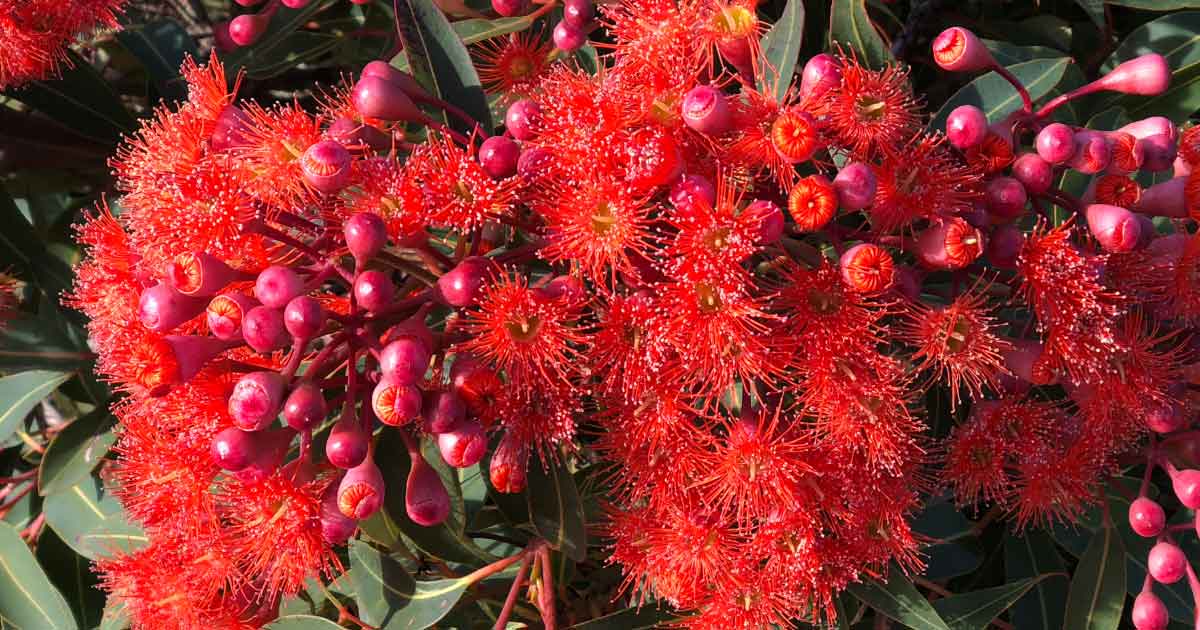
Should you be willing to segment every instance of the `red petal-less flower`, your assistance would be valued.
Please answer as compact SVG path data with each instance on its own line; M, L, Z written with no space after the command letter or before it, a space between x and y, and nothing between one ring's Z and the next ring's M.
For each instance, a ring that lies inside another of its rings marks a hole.
M923 135L915 137L906 144L884 145L880 148L882 156L878 167L874 169L877 180L875 199L868 211L873 226L883 232L889 232L909 225L918 219L956 216L971 210L971 203L978 195L977 187L979 175L951 155L941 137Z
M899 146L914 135L920 124L918 103L912 93L907 70L898 65L890 64L882 70L872 70L862 65L855 55L840 55L842 83L838 88L827 91L822 99L811 106L814 112L824 123L825 129L834 143L860 159L867 159L877 155L886 148Z
M5 51L0 57L0 89L18 87L30 81L52 77L60 72L61 66L71 64L66 49L78 39L99 29L118 27L117 18L127 0L3 0L0 4L0 50Z
M475 46L472 50L481 84L488 93L501 95L501 102L505 104L531 94L549 66L549 57L553 49L550 43L543 38L542 33L531 31L524 31L504 37L488 39Z

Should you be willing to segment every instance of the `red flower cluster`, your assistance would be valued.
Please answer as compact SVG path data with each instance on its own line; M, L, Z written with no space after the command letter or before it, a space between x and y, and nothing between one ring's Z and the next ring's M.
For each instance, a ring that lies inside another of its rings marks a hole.
M0 52L0 90L18 86L30 81L53 75L67 59L67 47L83 34L92 32L99 28L113 28L117 26L117 15L127 0L1 0L0 5Z
M112 478L124 506L151 536L149 547L99 563L107 587L141 628L253 627L274 616L280 598L340 569L336 551L391 493L403 493L407 518L428 527L446 520L450 498L418 441L434 439L445 464L462 468L482 461L490 433L501 437L490 459L490 484L499 492L522 492L528 468L585 448L609 466L606 535L629 592L695 612L679 623L688 628L752 628L831 618L839 590L896 562L907 571L923 566L908 518L931 485L922 468L944 453L946 479L964 502L994 501L1014 511L1020 523L1075 515L1094 498L1119 455L1147 431L1178 432L1195 413L1180 332L1195 324L1197 236L1159 236L1108 206L1080 204L1049 185L1056 164L1083 170L1171 168L1176 140L1162 141L1153 164L1142 136L1067 129L1067 140L1028 107L990 128L979 110L955 110L946 136L925 132L904 70L867 68L851 55L818 55L782 98L753 86L764 72L754 5L735 0L625 0L603 7L601 20L615 41L596 75L561 60L541 69L538 45L517 37L509 45L532 51L518 78L510 51L493 46L489 85L512 91L502 136L476 126L468 138L418 107L465 116L383 62L369 63L352 89L339 90L319 110L236 102L219 63L185 65L189 101L157 112L112 161L123 195L120 219L102 210L79 229L88 248L71 302L89 315L101 371L129 395L115 409L123 426ZM920 401L930 388L948 389L952 406L971 405L970 416L942 446L927 442ZM939 64L979 69L977 39L954 30L963 39L934 45ZM408 455L406 486L385 482L374 461ZM1053 228L1025 220L1055 203L1081 215ZM408 453L377 451L377 435L396 430ZM1036 132L1037 151L1014 157ZM406 123L427 131L413 144Z

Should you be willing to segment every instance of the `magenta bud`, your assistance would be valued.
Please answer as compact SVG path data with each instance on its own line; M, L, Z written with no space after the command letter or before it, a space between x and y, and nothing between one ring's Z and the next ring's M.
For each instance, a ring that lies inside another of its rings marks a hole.
M523 492L527 485L527 469L529 456L528 451L512 433L506 433L493 453L489 463L489 479L493 488L503 494L513 494Z
M306 183L314 189L324 194L333 194L344 188L350 180L351 172L351 156L348 150L339 142L332 140L323 140L310 146L302 155L299 161L302 175Z
M1024 244L1025 238L1020 229L1010 224L996 226L988 240L986 249L988 260L994 265L1001 268L1012 269L1016 267L1017 259Z
M1181 470L1168 469L1172 482L1173 491L1181 503L1186 507L1194 510L1200 507L1200 470L1189 469Z
M1188 562L1182 550L1172 542L1160 541L1152 547L1148 555L1147 562L1148 573L1157 581L1164 584L1169 584L1179 581L1185 573Z
M1171 70L1163 56L1155 53L1148 53L1122 63L1096 81L1094 85L1103 89L1128 94L1151 96L1163 93L1169 85L1171 77Z
M358 274L354 281L353 288L354 297L358 305L370 312L378 312L391 304L395 294L395 287L387 273L376 270L368 270Z
M421 390L411 383L404 383L385 375L374 388L372 395L372 409L381 422L390 426L401 426L414 420L421 415L423 400Z
M237 46L249 46L258 41L266 31L270 22L271 16L270 12L264 12L259 14L246 14L235 17L229 23L228 29L229 37Z
M1103 134L1087 130L1082 130L1075 134L1075 152L1066 165L1084 174L1094 174L1105 170L1111 162L1112 156L1112 149L1107 139Z
M138 316L141 322L146 328L159 333L165 333L192 319L204 311L208 300L202 297L191 297L181 293L169 285L161 282L143 290L139 298Z
M1188 173L1179 171L1176 161L1178 154L1177 141L1164 134L1159 134L1138 139L1137 143L1141 146L1143 157L1142 170L1153 172L1164 171L1176 167L1175 175L1183 175Z
M428 433L439 434L454 430L464 421L466 414L466 407L460 396L452 390L430 392L423 406L423 427Z
M230 20L217 21L213 26L213 32L214 48L217 52L222 54L231 52L235 50L239 47L230 35Z
M456 307L464 307L473 303L483 286L489 263L484 257L468 257L461 262L455 268L438 278L436 286L438 296L445 304Z
M875 197L877 182L873 169L868 164L860 162L851 162L843 166L839 171L832 183L838 197L838 203L841 208L852 211L861 210L872 204Z
M285 423L295 431L302 432L312 429L325 419L328 413L328 407L322 391L316 384L308 380L303 380L298 383L288 396L284 404L282 413Z
M684 175L673 185L669 194L669 200L681 216L694 216L698 203L710 209L716 203L716 192L712 183L705 177L698 175Z
M990 52L974 33L964 28L958 27L952 27L945 30L936 37L932 44L932 51L935 62L945 70L953 72L969 72L993 67L997 65Z
M530 5L529 0L492 0L492 7L501 17L514 17L523 15L528 12Z
M691 89L684 97L681 106L681 112L684 123L689 127L697 132L709 135L720 135L729 130L732 124L732 113L725 94L720 90L709 85L701 85Z
M287 7L293 9L299 9L303 8L309 4L313 0L282 0L282 4Z
M587 35L583 30L564 21L560 21L553 30L552 39L556 48L565 52L572 52L582 47L587 41Z
M1163 602L1150 590L1145 590L1136 597L1131 616L1131 620L1136 630L1166 630L1169 624L1170 619L1168 610Z
M214 297L208 304L206 308L206 321L211 334L221 340L231 340L241 338L242 326L246 314L253 308L258 305L257 301L246 295L239 293L228 293Z
M214 151L222 151L247 144L245 133L249 130L250 121L249 116L239 107L232 105L227 105L219 114L214 125L214 129L210 138L210 148Z
M1036 136L1035 145L1038 155L1051 164L1062 164L1070 160L1075 153L1075 146L1074 131L1067 125L1060 123L1052 123L1041 130Z
M1155 537L1159 535L1165 526L1166 519L1164 510L1159 504L1147 497L1140 497L1131 503L1128 516L1131 529L1141 537Z
M1015 160L1012 166L1012 176L1022 184L1028 193L1037 194L1045 193L1051 186L1053 182L1053 167L1037 153L1024 153Z
M481 424L473 419L462 423L452 431L442 433L437 435L437 443L443 460L449 465L456 468L465 468L476 464L482 459L487 449L487 436Z
M438 473L425 460L419 451L410 451L411 466L406 485L405 504L407 516L416 524L427 527L440 524L448 518L450 510L450 498Z
M537 147L524 147L518 160L517 169L519 175L528 180L536 180L548 172L553 161L553 155L547 150Z
M1186 187L1189 177L1176 177L1169 180L1155 184L1143 190L1138 200L1130 210L1150 216L1162 216L1174 218L1188 218Z
M265 306L272 308L283 308L289 301L303 292L304 286L303 280L290 268L278 265L274 265L262 271L257 277L254 289L255 297Z
M391 138L375 127L354 120L343 116L334 120L326 130L325 135L335 140L348 148L369 148L379 151L385 151L391 147Z
M380 368L384 375L400 383L413 384L421 382L424 378L431 356L430 348L415 337L403 337L387 344L383 349L379 357Z
M224 470L235 471L243 469L249 466L257 453L256 433L245 432L235 427L229 427L219 432L214 436L210 449L210 453L213 463Z
M1145 411L1145 425L1152 431L1159 434L1165 434L1177 431L1184 427L1187 420L1185 412L1179 403L1167 402L1160 402Z
M322 533L322 538L331 545L343 544L352 536L357 528L357 522L341 513L338 499L340 484L331 482L323 494L320 514Z
M477 158L483 170L494 179L501 179L513 176L517 173L517 164L520 156L521 150L516 142L506 137L497 135L484 140L480 146Z
M368 454L369 446L369 437L361 423L353 412L343 414L331 429L326 445L325 452L329 463L341 469L349 469L361 464Z
M541 107L537 102L531 99L521 99L514 102L508 107L505 117L505 126L514 139L525 141L534 139L541 124Z
M282 376L276 372L261 371L243 375L238 381L228 399L228 411L237 427L246 431L259 431L270 425L278 415L283 401L285 384Z
M422 122L427 118L416 106L411 98L402 87L388 80L375 76L365 76L355 84L351 97L355 108L362 116L389 121Z
M284 324L289 333L295 338L305 340L315 337L321 330L325 323L325 312L319 301L312 297L306 295L302 295L290 300L284 310Z
M1179 136L1179 127L1168 118L1161 116L1152 116L1127 124L1117 130L1129 134L1140 140L1151 136L1162 135L1173 141L1177 141Z
M539 295L552 300L563 299L572 304L581 304L586 302L589 297L587 290L577 278L567 275L553 277L547 284L538 289Z
M375 60L365 64L359 78L374 77L383 79L397 86L412 99L420 101L432 99L429 92L410 74L394 67L382 60Z
M1002 176L993 178L989 183L986 190L987 209L991 215L1005 220L1009 220L1023 215L1028 197L1024 186L1015 178Z
M591 0L564 0L563 9L563 20L572 26L581 30L586 28L594 18L596 14L595 6Z
M777 242L783 235L786 223L783 212L778 205L768 200L753 200L743 211L743 215L747 217L751 224L757 226L757 243L761 245Z
M363 520L370 517L382 507L385 494L385 483L380 471L371 458L367 457L362 463L348 470L343 477L339 485L337 500L339 509L344 516L357 520Z
M1137 246L1141 237L1141 225L1135 216L1126 209L1116 206L1101 204L1094 204L1087 206L1085 213L1090 232L1096 238L1098 243L1107 251L1115 253L1122 253L1133 251Z
M427 308L423 308L407 319L389 329L382 340L385 345L395 340L406 338L417 339L431 354L434 347L433 333L425 323Z
M963 105L952 110L946 121L946 136L950 143L956 147L963 150L975 147L982 143L988 133L988 123L985 113L979 108L972 105Z
M343 226L343 233L348 248L360 266L370 260L386 247L388 237L385 223L381 217L373 213L365 212L359 212L347 219Z
M273 474L279 469L287 455L294 433L287 429L280 429L260 432L254 434L255 443L254 454L249 465L232 473L243 484L251 485L261 482Z
M199 297L211 297L235 280L241 279L246 275L231 268L219 259L206 252L180 254L167 268L167 281L178 291L184 295Z
M283 347L288 344L288 335L283 316L282 310L263 306L257 306L247 311L242 322L242 337L249 346L259 353L268 353Z
M810 58L806 63L803 69L800 88L800 95L805 100L822 96L832 89L840 87L842 79L842 69L840 64L834 56L826 53L821 53Z

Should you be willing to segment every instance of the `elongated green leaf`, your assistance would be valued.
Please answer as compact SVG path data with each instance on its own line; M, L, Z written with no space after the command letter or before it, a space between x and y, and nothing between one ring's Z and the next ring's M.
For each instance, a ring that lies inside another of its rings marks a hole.
M1144 10L1155 11L1169 11L1178 9L1193 8L1200 8L1200 0L1106 0L1107 3L1112 5Z
M806 14L803 0L788 0L780 19L762 37L760 46L764 62L764 69L758 80L758 87L763 93L772 94L779 100L783 100L795 74L799 53L803 42L804 26Z
M577 561L582 561L586 555L586 535L582 508L573 477L561 462L552 463L549 470L544 470L535 462L531 462L528 473L527 506L534 525L539 534L549 542L551 546Z
M431 0L398 0L398 22L405 49L399 54L408 61L408 66L415 78L439 97L460 107L488 130L493 129L491 113L472 60L463 42L442 13ZM456 120L448 120L453 124L461 124Z
M130 620L128 611L125 608L124 604L111 602L106 603L99 626L96 630L127 630L130 626Z
M46 497L43 507L47 522L63 540L78 553L90 559L108 556L117 551L125 552L134 550L147 543L148 539L140 528L130 523L125 517L119 502L107 492L101 480L91 476L74 485Z
M966 593L961 593L934 601L933 606L949 627L953 630L983 630L989 626L992 621L1011 606L1039 582L1052 576L1045 575L1031 578L1027 578L999 586Z
M1 625L22 630L64 630L78 628L71 610L60 592L52 585L16 529L5 523L0 523L0 619L7 623Z
M946 119L952 110L962 105L974 105L983 109L990 122L996 122L1022 106L1021 97L1011 84L994 72L990 72L972 81L957 92L936 112L928 127L931 131L944 129ZM1051 59L1036 59L1011 66L1007 69L1025 85L1032 99L1036 101L1051 91L1061 80L1066 69L1073 61L1065 56Z
M889 571L890 579L885 583L869 578L859 583L850 584L847 589L851 594L884 615L911 628L922 630L949 630L948 626L929 602L920 594L912 583L894 564Z
M32 370L0 378L0 440L4 440L21 428L21 423L37 404L71 377L71 373L41 370Z
M265 627L270 630L338 630L343 627L325 618L308 615L287 615L289 616L280 617Z
M1126 589L1124 550L1119 534L1111 524L1105 524L1090 542L1075 571L1068 594L1063 629L1068 630L1115 630L1120 623L1125 601Z
M640 608L630 608L606 615L570 626L569 630L649 630L673 619L677 615L648 605Z
M57 299L60 293L70 287L72 282L72 272L69 265L49 252L43 241L20 211L4 186L0 183L0 265L10 268L20 276L34 281L41 290Z
M1058 58L1063 56L1063 52L1054 48L1034 45L1025 46L1017 45L1007 41L983 39L984 43L999 64L1006 67L1019 63L1041 58Z
M976 540L971 536L972 524L953 503L946 501L932 501L913 520L913 529L922 536L929 538L931 543L924 550L927 560L924 577L933 580L940 580L970 573L982 564L984 557Z
M1065 570L1064 563L1050 538L1041 530L1028 530L1020 536L1009 534L1004 539L1004 562L1007 578L1013 580L1051 573L1057 573ZM1047 578L1036 585L1013 605L1010 616L1016 626L1033 630L1058 630L1062 625L1069 580L1064 576Z
M524 30L532 24L532 20L527 16L490 19L473 18L454 22L452 26L455 32L466 46L493 38Z
M107 144L115 144L120 135L134 130L136 123L108 82L85 60L73 52L67 52L73 67L63 72L61 79L33 81L20 89L10 91L6 94L40 111L72 131L91 140Z
M351 579L355 586L355 596L362 619L385 630L420 630L431 626L444 617L460 598L469 584L466 579L426 581L415 581L399 563L358 540L351 542Z
M40 494L45 495L64 490L86 478L107 453L116 439L112 431L115 422L105 405L72 422L54 438L42 458L38 474Z
M880 67L892 60L891 52L871 21L867 12L865 0L833 0L830 4L830 27L829 32L831 44L836 42L853 49L862 61L871 67Z
M91 572L90 562L76 553L59 538L53 530L44 530L38 538L36 557L51 581L64 597L72 611L79 626L83 628L94 628L101 623L106 598L99 587L99 579Z
M132 28L127 28L118 33L117 37L124 47L141 61L149 78L163 96L174 99L182 99L186 97L186 86L179 74L179 70L187 55L198 56L196 42L179 22L172 20L160 20Z
M260 80L280 75L294 68L300 64L312 61L333 50L343 42L341 38L330 34L301 31L290 34L280 44L269 51L260 54L246 69L248 76Z

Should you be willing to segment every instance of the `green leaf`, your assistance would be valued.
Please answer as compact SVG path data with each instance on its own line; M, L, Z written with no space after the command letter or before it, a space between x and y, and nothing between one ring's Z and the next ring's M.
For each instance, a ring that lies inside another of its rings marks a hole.
M309 615L288 615L277 619L265 627L269 630L338 630L343 627L325 618Z
M36 554L38 561L55 587L61 592L71 609L80 627L93 628L101 623L105 604L105 594L99 587L99 581L90 569L90 562L77 554L58 537L53 530L44 530L39 537Z
M764 70L758 80L759 90L766 94L773 94L778 101L782 102L795 74L799 53L803 42L804 26L806 14L803 0L788 0L780 18L763 36L760 43Z
M0 378L0 440L4 440L21 428L24 419L36 405L71 377L71 373L41 370L32 370Z
M415 78L424 85L430 87L435 95L460 107L489 131L493 128L490 109L473 63L465 46L442 12L429 0L397 0L398 13L397 20L404 47L400 55L406 59Z
M358 540L353 540L350 547L351 577L355 587L355 599L359 607L359 615L368 623L379 626L381 630L419 630L430 627L444 617L458 601L469 584L465 578L451 580L417 581L396 561Z
M929 125L930 130L943 130L946 118L952 110L962 105L970 104L982 108L990 122L996 122L1022 106L1020 95L1004 78L994 72L989 72L963 87L947 100L934 116ZM1045 95L1060 82L1067 67L1073 62L1068 56L1049 59L1036 59L1007 67L1026 87L1035 102Z
M247 75L252 78L261 80L281 75L301 64L309 62L330 52L343 42L341 38L330 34L302 31L290 34L281 43L270 51L263 53L246 66Z
M16 529L5 523L0 523L0 617L7 623L3 625L21 630L62 630L78 628L73 615L62 595L50 582Z
M60 79L34 81L20 89L10 90L6 94L40 111L77 134L104 144L115 144L121 135L133 131L136 127L136 120L125 108L118 95L107 81L85 60L72 51L68 51L69 59L73 67L63 72Z
M1063 630L1114 630L1119 626L1125 602L1126 586L1124 552L1121 539L1112 523L1106 523L1091 540L1075 571L1067 598Z
M1080 6L1088 16L1098 27L1103 28L1105 25L1104 4L1104 0L1075 0L1075 3Z
M648 605L640 608L629 608L570 626L568 630L646 630L659 627L659 625L673 620L678 616L666 610L657 609Z
M1006 41L983 39L984 43L998 63L1003 66L1009 66L1039 58L1062 58L1063 52L1054 48L1033 45L1021 46Z
M867 12L865 0L833 0L830 5L830 24L829 33L831 44L836 42L851 48L867 66L881 67L892 60L891 52L871 21Z
M130 626L130 617L123 603L115 603L110 601L106 603L101 620L97 630L127 630Z
M949 630L948 626L929 602L920 593L898 567L893 564L889 569L890 578L885 584L869 577L862 582L850 584L846 589L854 596L882 614L911 628L922 630Z
M115 421L106 406L102 406L73 421L60 432L50 444L42 458L38 474L39 492L44 495L64 490L86 478L107 453L116 438L112 431Z
M1107 3L1111 5L1151 11L1168 11L1187 8L1200 8L1200 0L1106 0Z
M945 597L934 602L933 606L952 630L984 630L990 623L1011 606L1039 582L1050 577L1050 574L1036 577L1023 579L999 586Z
M56 299L65 290L71 286L73 276L69 265L51 254L32 226L21 213L12 198L0 183L0 263L7 267L16 267L15 271L23 277L35 281L40 289Z
M1012 580L1065 571L1065 566L1052 540L1043 531L1030 529L1021 535L1007 534L1004 540L1004 563L1007 579ZM1015 626L1032 630L1057 630L1061 628L1067 594L1068 579L1053 577L1038 583L1013 605L1010 616Z
M129 552L149 542L142 530L128 521L118 501L105 489L102 480L92 476L71 487L47 496L44 503L45 520L65 542L81 555L90 559L109 556L114 552Z
M561 551L573 560L582 561L586 555L586 535L582 507L573 477L562 462L551 462L549 471L531 461L528 473L527 506L536 530L553 548Z
M486 19L474 18L457 21L452 24L453 29L464 45L469 45L493 38L524 30L534 22L527 16L494 19Z
M283 47L285 40L302 26L315 14L329 7L335 0L314 0L301 9L279 8L271 20L263 37L252 46L241 47L223 58L230 79L236 76L236 71L243 68L254 68L265 60L277 59L280 54L278 48Z
M186 85L179 75L179 70L187 55L198 56L196 42L179 22L172 20L159 20L132 28L126 28L117 34L117 38L127 50L141 61L149 78L154 84L159 93L166 97L178 100L186 98L187 94Z
M1109 70L1121 62L1149 52L1157 52L1165 57L1172 72L1171 84L1165 93L1152 97L1109 94L1096 105L1093 111L1122 105L1134 119L1155 115L1162 115L1177 120L1187 117L1200 107L1200 34L1200 12L1190 11L1168 15L1149 22L1131 32L1104 64L1102 70Z

